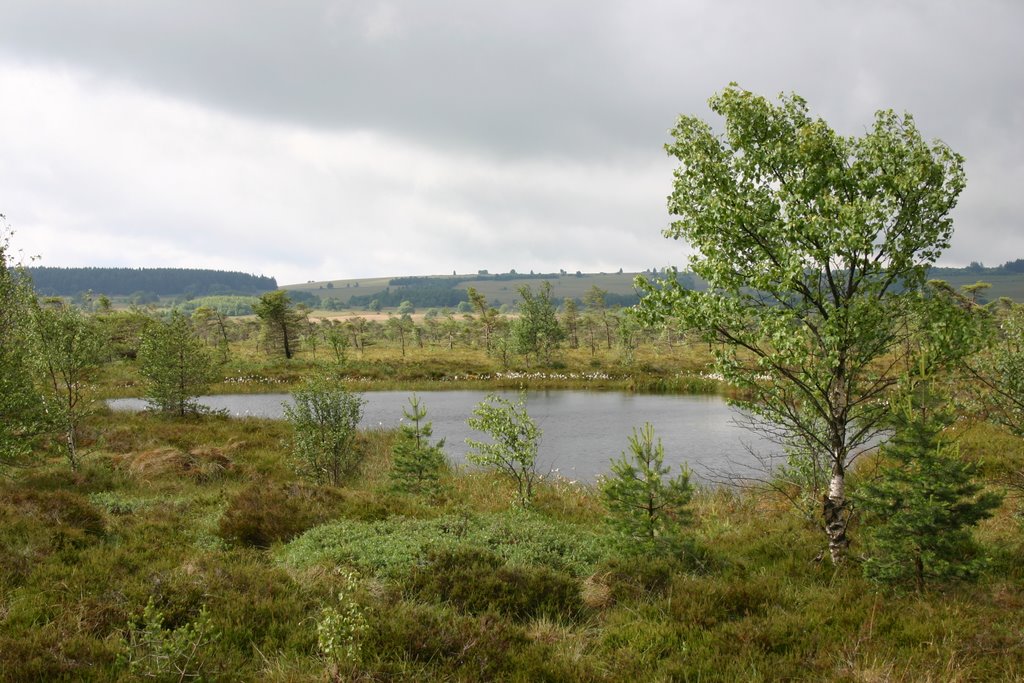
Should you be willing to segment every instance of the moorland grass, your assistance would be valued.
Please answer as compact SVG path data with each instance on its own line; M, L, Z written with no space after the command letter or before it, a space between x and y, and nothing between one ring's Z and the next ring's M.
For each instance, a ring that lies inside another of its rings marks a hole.
M695 520L685 552L673 557L640 558L620 554L607 539L600 499L593 489L559 480L542 481L531 511L515 509L509 483L487 472L456 472L445 478L441 495L430 498L390 493L387 476L393 433L375 430L360 434L361 471L339 488L319 487L299 480L287 454L287 425L279 421L202 416L182 420L99 411L86 426L91 438L78 474L40 445L35 465L5 472L0 495L0 681L176 679L322 681L332 672L350 680L465 681L777 680L896 681L1020 680L1024 675L1024 536L1017 501L1011 498L977 533L992 562L977 583L936 586L922 594L897 592L867 582L860 573L856 527L850 561L839 569L819 560L824 535L772 494L719 489L699 489L692 504ZM358 657L331 664L318 651L317 625L348 585L347 572L356 573L354 598L365 618ZM980 460L991 487L1019 468L1022 441L985 426L961 434L963 454Z

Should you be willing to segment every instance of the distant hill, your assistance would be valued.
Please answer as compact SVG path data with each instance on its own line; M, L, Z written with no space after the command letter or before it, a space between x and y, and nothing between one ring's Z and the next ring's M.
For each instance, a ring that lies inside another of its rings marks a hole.
M566 298L582 300L594 285L606 292L606 304L614 306L629 306L640 300L634 285L635 276L658 277L656 273L535 273L525 274L512 272L499 274L477 274L434 276L409 276L326 281L287 285L281 287L292 292L295 300L328 308L362 308L374 300L384 307L394 307L409 299L417 308L444 307L454 308L459 302L467 300L466 288L472 287L479 291L495 306L516 304L520 298L518 291L524 284L536 290L544 280L552 284L552 297L559 302ZM315 296L320 303L310 300L311 296Z
M640 299L633 282L638 274L650 279L662 277L658 272L591 273L518 273L383 277L310 282L286 285L281 288L293 292L293 298L311 306L336 309L349 308L360 309L375 300L384 308L398 306L403 300L409 300L417 307L454 307L466 299L466 288L473 287L486 296L493 306L517 304L519 298L518 289L527 284L535 289L543 280L552 283L552 297L559 301L566 298L581 300L594 285L607 292L606 302L610 305L632 305ZM1024 303L1024 259L989 268L975 264L965 268L932 268L928 278L945 280L956 289L982 281L993 285L980 297L983 302L1005 297ZM686 286L700 289L704 283L690 273L681 273L680 277Z
M109 296L128 296L141 293L158 296L252 295L275 290L278 286L275 278L248 274L240 272L203 269L161 268L117 268L91 267L79 268L33 267L28 269L37 292L45 296L74 296L88 291Z

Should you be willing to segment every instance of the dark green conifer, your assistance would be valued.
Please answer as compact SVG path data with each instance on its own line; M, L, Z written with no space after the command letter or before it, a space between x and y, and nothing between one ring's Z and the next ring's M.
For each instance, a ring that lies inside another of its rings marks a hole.
M983 491L983 486L975 479L976 467L960 458L958 446L943 432L953 419L953 413L937 399L928 380L920 379L896 405L893 418L894 437L881 451L887 462L878 479L865 485L856 497L865 517L866 560L863 567L867 577L880 583L911 585L921 592L927 583L971 579L984 565L984 559L970 528L990 515L1001 502L1001 495Z
M404 421L399 428L399 433L393 447L393 466L391 472L391 480L394 488L403 492L433 494L437 493L440 483L440 477L448 465L443 450L444 440L431 444L432 424L423 420L428 412L414 393L409 399L410 408L403 408Z
M655 442L653 427L647 422L640 431L635 429L629 440L631 456L625 454L611 463L611 475L601 482L600 490L608 511L608 522L621 548L630 552L651 553L681 549L682 534L691 520L691 514L687 507L692 497L693 490L689 480L689 471L684 467L676 477L665 479L672 467L663 465L664 449L660 439Z

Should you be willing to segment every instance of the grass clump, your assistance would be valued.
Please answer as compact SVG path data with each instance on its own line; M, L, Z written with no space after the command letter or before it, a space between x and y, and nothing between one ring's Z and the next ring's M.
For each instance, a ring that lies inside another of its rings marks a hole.
M285 486L271 484L267 482L256 482L245 487L232 497L218 523L218 535L226 541L256 548L266 548L277 542L286 542L307 530L335 516L339 495L329 488L298 485Z
M471 547L463 547L429 552L423 563L414 567L406 582L407 590L418 599L447 603L473 614L496 613L520 622L540 617L571 621L580 617L583 611L579 582L573 578L545 567L508 566L495 553Z

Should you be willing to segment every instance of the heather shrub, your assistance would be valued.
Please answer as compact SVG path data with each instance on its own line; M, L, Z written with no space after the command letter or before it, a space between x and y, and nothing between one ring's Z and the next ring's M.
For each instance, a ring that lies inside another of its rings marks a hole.
M310 530L283 547L278 557L286 564L300 568L315 565L352 565L368 572L390 577L401 577L433 551L466 547L476 548L493 553L508 565L545 567L577 577L586 576L607 557L607 545L600 536L586 529L552 521L528 512L517 512L473 515L446 515L432 519L397 517L376 521L339 519Z
M508 566L494 553L474 548L455 548L428 553L424 563L414 568L406 582L407 589L415 598L447 603L473 614L496 613L521 622L541 616L569 620L577 619L584 610L578 581L564 574L542 567Z
M230 542L264 549L276 542L287 541L330 518L339 496L323 489L298 486L286 486L257 483L243 489L231 499L218 524L218 536Z

